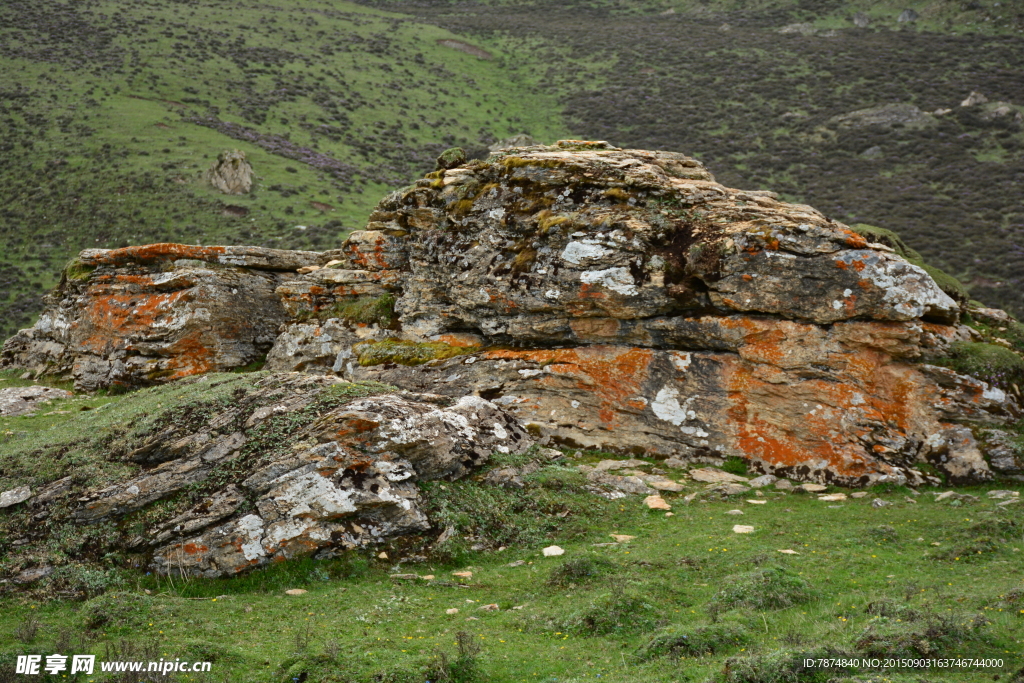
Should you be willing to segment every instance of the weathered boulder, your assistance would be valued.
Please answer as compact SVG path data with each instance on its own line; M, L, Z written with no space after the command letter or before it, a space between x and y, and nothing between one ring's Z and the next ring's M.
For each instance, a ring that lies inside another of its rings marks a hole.
M233 380L217 375L209 384L232 382L231 400L172 407L145 432L129 440L118 433L110 458L127 472L106 486L85 487L73 471L30 492L27 487L3 494L26 508L24 523L2 518L7 533L25 533L26 552L39 552L49 532L70 523L80 528L107 523L118 530L105 536L97 553L121 551L142 559L164 574L227 576L280 559L375 544L391 536L426 531L431 524L419 506L418 479L459 478L497 452L520 453L533 443L521 425L500 407L473 395L453 400L434 395L390 392L384 385L353 385L328 376L260 373ZM27 519L49 519L45 528L31 525ZM186 378L183 382L205 381L209 378Z
M35 413L43 402L55 399L71 397L72 392L56 388L43 386L29 386L4 389L0 389L0 416L21 416Z
M364 232L356 233L336 255L350 266L387 274L395 297L395 337L424 351L418 356L393 339L369 338L339 342L330 322L283 334L271 357L294 358L292 369L315 365L351 379L376 379L414 390L456 396L472 392L507 407L538 434L563 444L718 462L729 456L744 457L758 470L792 478L862 485L880 481L924 482L918 463L930 462L958 482L991 477L972 440L956 430L957 438L928 439L962 423L1000 425L1020 416L1014 398L977 380L925 364L971 333L957 324L960 308L924 270L809 207L779 202L772 193L736 191L719 185L698 162L680 154L616 149L605 143L565 141L555 146L521 148L438 172L382 200ZM463 355L440 353L457 338ZM316 348L321 335L333 340Z
M207 182L217 189L226 194L233 195L247 194L251 191L253 180L253 169L247 160L244 152L239 150L221 152L206 173L205 177Z
M77 388L90 390L113 385L134 386L156 383L194 374L240 367L261 359L272 346L281 324L289 318L275 289L285 280L285 273L321 260L320 254L247 247L207 247L173 244L159 244L111 250L87 249L66 268L59 287L49 296L47 307L34 327L23 330L6 342L0 355L0 366L30 368L35 374L73 377Z

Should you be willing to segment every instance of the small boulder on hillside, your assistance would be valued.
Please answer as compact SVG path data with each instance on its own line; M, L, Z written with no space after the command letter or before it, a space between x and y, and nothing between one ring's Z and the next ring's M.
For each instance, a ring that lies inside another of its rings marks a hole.
M248 194L251 190L253 182L253 169L247 160L244 152L239 150L221 152L214 163L206 173L205 178L211 185L225 194L234 195Z
M29 415L35 412L43 401L71 397L73 392L55 388L42 386L30 386L28 387L20 387L0 389L0 416L8 417Z

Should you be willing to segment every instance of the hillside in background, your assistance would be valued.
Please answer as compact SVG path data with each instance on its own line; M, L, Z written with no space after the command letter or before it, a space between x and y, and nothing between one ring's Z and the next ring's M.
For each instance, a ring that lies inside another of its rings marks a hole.
M1024 314L1024 216L1018 192L1024 173L1021 96L1024 90L1024 19L1009 3L680 0L676 2L496 3L466 4L431 2L376 5L301 0L281 6L191 0L187 2L11 0L0 7L0 317L4 337L32 321L65 261L82 248L171 241L328 249L361 224L381 196L431 168L439 151L457 144L480 156L494 140L524 131L543 141L569 136L606 139L619 146L679 150L700 158L728 186L777 191L847 223L868 223L897 231L928 260L965 281L974 298ZM219 152L233 147L245 151L259 177L253 194L235 197L217 193L200 178ZM959 106L972 90L986 95L988 103ZM906 8L916 13L915 21L898 21Z

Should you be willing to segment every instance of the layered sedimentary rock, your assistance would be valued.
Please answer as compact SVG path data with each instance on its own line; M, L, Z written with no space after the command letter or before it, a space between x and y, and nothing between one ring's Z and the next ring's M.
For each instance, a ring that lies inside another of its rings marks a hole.
M740 455L761 471L799 478L859 485L880 481L923 482L920 463L929 462L958 482L991 477L978 445L961 424L1003 425L1019 416L1015 400L987 384L926 364L970 332L957 324L960 308L923 270L809 207L781 202L771 193L733 190L719 185L697 161L679 154L616 149L604 144L567 141L556 146L513 149L487 160L437 172L380 202L365 231L354 235L334 257L395 284L397 327L391 335L431 347L455 339L473 353L410 368L386 355L395 345L376 330L360 339L335 332L344 322L297 325L283 333L271 355L278 370L316 366L352 378L375 378L408 388L457 396L472 392L504 405L542 436L569 445L712 460Z
M63 524L88 525L115 523L120 530L104 538L102 552L121 551L143 558L153 569L167 574L227 576L277 560L376 544L393 536L427 531L431 525L421 509L417 480L460 478L495 452L520 453L533 443L518 421L501 408L475 395L452 399L435 395L390 392L387 386L353 386L331 376L293 375L254 375L254 381L236 380L232 400L211 406L193 405L185 414L169 415L129 450L111 453L136 473L104 488L82 488L83 477L68 476L52 482L16 501L36 519L48 518L49 527L24 529L36 548L44 546L46 532ZM144 520L143 524L120 525L124 519Z
M6 341L0 358L0 365L26 368L36 373L72 377L77 388L88 390L115 385L134 386L163 382L190 375L239 367L262 359L277 337L278 327L290 317L275 290L287 279L283 273L320 262L321 254L247 247L207 247L171 244L161 244L112 250L85 250L66 270L58 289L48 297L48 305L37 324Z

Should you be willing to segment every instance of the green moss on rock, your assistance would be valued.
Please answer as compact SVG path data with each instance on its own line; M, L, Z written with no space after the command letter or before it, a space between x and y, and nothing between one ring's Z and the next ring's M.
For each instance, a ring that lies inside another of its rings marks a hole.
M446 150L436 159L437 169L449 169L459 167L466 163L468 159L465 151L460 147L455 147Z
M352 347L358 358L361 366L370 366L391 363L410 366L419 365L430 361L450 358L460 355L477 351L480 347L459 347L440 342L425 342L421 343L401 340L390 339L376 342L362 342Z
M949 357L934 362L963 374L967 374L1010 391L1014 385L1020 387L1024 382L1024 358L1010 349L995 344L976 342L958 342L952 345Z

